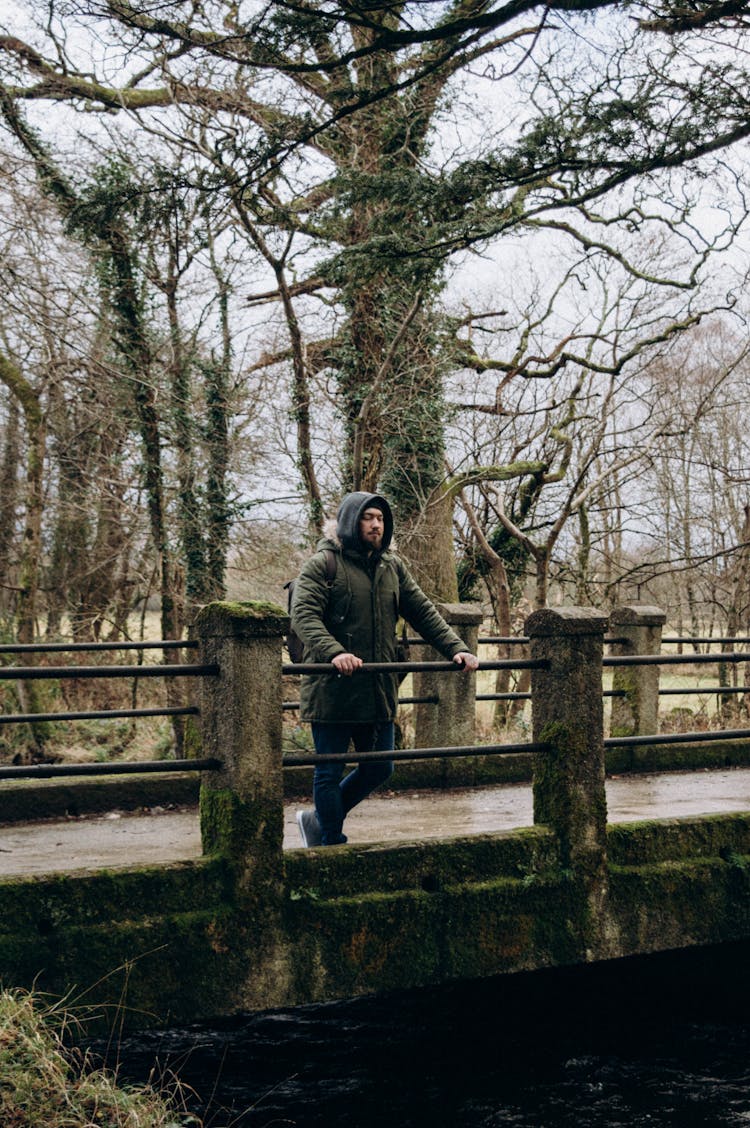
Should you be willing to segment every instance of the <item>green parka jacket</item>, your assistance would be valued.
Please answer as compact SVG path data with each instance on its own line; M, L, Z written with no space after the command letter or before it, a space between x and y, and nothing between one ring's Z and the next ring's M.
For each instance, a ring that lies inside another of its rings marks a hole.
M382 496L359 491L345 496L338 511L336 537L322 539L296 582L291 610L292 626L304 644L304 662L328 663L339 653L351 652L366 662L396 661L396 628L400 616L448 659L469 648L452 630L414 580L399 557L388 550L394 528L389 504ZM374 674L358 671L351 676L326 675L301 677L301 719L308 721L366 723L395 720L399 677L392 674ZM385 525L382 550L369 556L362 550L359 535L359 518L364 509L377 506L384 513ZM331 586L326 582L325 549L337 554L336 576Z

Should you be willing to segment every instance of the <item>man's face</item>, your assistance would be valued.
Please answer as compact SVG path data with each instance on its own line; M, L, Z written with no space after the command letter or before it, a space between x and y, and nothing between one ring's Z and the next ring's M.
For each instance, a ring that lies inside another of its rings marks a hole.
M384 530L384 516L380 509L373 507L368 507L361 516L359 522L359 535L364 545L371 550L379 550L382 545Z

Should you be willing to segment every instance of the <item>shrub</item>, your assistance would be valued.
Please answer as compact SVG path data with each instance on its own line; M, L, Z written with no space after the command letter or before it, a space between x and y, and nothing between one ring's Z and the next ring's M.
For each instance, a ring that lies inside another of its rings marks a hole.
M47 1007L32 993L21 990L2 990L0 994L0 1124L5 1128L181 1128L188 1125L198 1126L199 1121L181 1112L178 1106L178 1091L173 1095L160 1093L150 1086L120 1086L111 1071L92 1068L85 1054L67 1049L61 1035L69 1021L60 1009Z

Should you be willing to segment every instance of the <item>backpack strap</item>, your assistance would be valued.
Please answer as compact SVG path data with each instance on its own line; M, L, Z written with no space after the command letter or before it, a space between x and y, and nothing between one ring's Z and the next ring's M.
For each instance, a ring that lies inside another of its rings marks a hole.
M324 549L325 559L325 577L327 586L331 588L335 579L337 571L337 554L330 549Z

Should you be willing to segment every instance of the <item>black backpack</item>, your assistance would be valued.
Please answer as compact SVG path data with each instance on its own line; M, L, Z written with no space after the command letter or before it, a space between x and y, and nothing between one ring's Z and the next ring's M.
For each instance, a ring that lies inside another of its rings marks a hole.
M301 663L303 659L304 645L302 641L290 626L285 642L288 653L292 663ZM337 571L337 555L331 549L324 549L325 559L325 577L328 590L330 593ZM287 595L288 612L291 616L293 595L297 580L293 579L284 585Z

